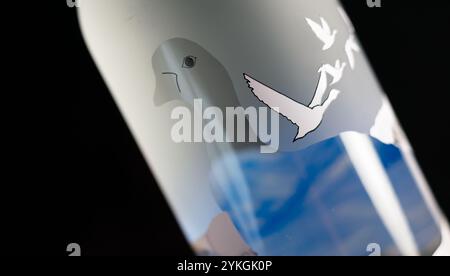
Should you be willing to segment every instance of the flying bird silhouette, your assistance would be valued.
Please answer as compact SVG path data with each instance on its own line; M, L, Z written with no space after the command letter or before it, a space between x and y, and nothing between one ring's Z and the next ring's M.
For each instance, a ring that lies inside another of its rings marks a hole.
M320 105L314 105L313 103L317 102L322 99L324 93L315 93L314 98L311 104L307 106L292 99L258 81L245 73L243 77L247 80L249 88L258 99L274 111L285 117L298 127L298 132L293 142L304 137L308 134L317 129L321 123L325 112L336 99L340 93L340 91L333 89L330 93L328 98Z
M329 85L333 85L335 84L341 80L343 76L343 72L346 66L346 64L345 62L341 64L340 60L337 60L334 67L328 64L322 66L319 70L320 73L324 72L332 76L333 78L333 82Z
M336 36L338 32L339 31L335 30L332 32L330 27L323 17L320 18L322 26L319 24L308 18L305 19L315 34L324 44L322 51L323 50L324 51L330 49L333 45L335 41Z
M346 42L345 47L345 51L347 55L350 65L351 69L354 69L355 65L355 60L354 51L359 52L361 51L360 47L355 38L354 35L351 35L349 39Z

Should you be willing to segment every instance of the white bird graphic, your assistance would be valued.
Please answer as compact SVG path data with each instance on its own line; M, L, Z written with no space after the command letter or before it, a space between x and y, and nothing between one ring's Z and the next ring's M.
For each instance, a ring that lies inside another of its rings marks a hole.
M337 30L331 31L331 29L323 17L320 18L322 26L312 20L308 18L305 19L317 37L324 43L323 50L324 51L330 49L333 45L335 41L336 36L338 32Z
M329 85L333 85L335 84L341 80L343 76L343 72L346 66L346 64L345 62L341 64L340 60L337 60L335 65L334 67L328 64L323 65L319 70L320 73L324 72L332 76L333 78L333 82Z
M354 51L359 52L361 51L359 44L358 44L354 35L351 35L347 41L346 42L345 47L345 51L347 55L350 65L351 69L353 70L355 66L355 60Z
M330 93L328 98L320 105L314 105L312 104L320 100L324 96L316 91L312 103L308 106L301 104L277 91L258 81L246 74L244 74L244 78L247 80L249 88L258 99L274 111L285 117L298 127L298 132L293 142L304 137L311 132L317 129L321 123L323 119L325 111L329 108L333 101L335 101L340 93L340 91L333 89Z

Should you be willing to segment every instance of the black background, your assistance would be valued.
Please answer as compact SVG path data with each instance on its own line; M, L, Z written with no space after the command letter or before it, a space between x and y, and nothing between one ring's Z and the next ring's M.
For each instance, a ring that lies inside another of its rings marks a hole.
M24 60L16 63L20 66L32 63L33 78L23 78L17 83L19 97L29 95L21 91L21 85L32 85L30 114L13 125L26 133L14 138L22 144L9 159L13 180L4 181L10 189L1 194L7 199L2 202L3 231L5 230L2 254L39 254L64 255L67 244L74 242L81 244L83 255L188 255L192 254L152 175L92 60L81 36L74 9L67 8L64 1L45 5L56 19L42 20L40 29L24 39L28 41ZM368 9L365 0L344 0L345 5L376 73L393 104L436 196L446 214L450 216L450 190L447 178L449 145L449 108L447 102L450 81L448 35L449 4L421 1L419 5L404 1L383 1L383 8ZM52 12L57 4L58 12Z

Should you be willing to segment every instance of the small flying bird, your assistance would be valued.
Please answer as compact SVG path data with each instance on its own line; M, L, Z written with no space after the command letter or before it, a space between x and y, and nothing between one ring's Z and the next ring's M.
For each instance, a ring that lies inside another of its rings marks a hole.
M341 64L340 60L337 60L334 67L328 64L323 65L319 70L319 73L325 72L333 77L333 80L331 84L329 85L333 85L335 84L341 80L343 76L343 72L346 66L346 64L345 62Z
M244 78L247 80L249 88L258 99L274 111L285 117L298 127L298 132L293 142L304 137L319 127L326 111L337 98L340 93L340 91L333 89L326 100L320 105L314 105L313 103L318 101L318 98L322 98L322 93L315 93L314 98L311 104L307 106L292 99L258 81L246 74L244 74Z
M359 44L358 44L354 35L351 35L349 39L346 42L345 47L345 51L347 55L350 65L351 69L353 70L355 66L355 57L354 52L360 52L361 49L360 48Z
M308 18L305 19L317 37L324 43L323 50L324 51L330 49L333 45L335 41L336 36L338 32L337 30L331 31L331 29L323 17L320 18L322 26L312 20Z

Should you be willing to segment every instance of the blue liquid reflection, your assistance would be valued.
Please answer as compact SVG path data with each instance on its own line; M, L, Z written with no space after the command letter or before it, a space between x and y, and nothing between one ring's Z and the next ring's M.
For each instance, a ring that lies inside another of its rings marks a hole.
M380 218L351 161L340 138L335 137L298 152L265 155L250 152L242 153L232 159L224 158L215 168L223 167L226 162L238 162L244 181L235 181L222 177L213 177L213 190L222 209L229 213L238 230L249 245L260 255L367 255L366 246L371 243L377 243L381 245L383 255L399 255L400 251ZM440 243L440 232L427 207L398 147L384 144L375 139L370 138L394 187L395 191L404 211L418 247L422 254L431 254ZM254 218L252 223L244 218Z

